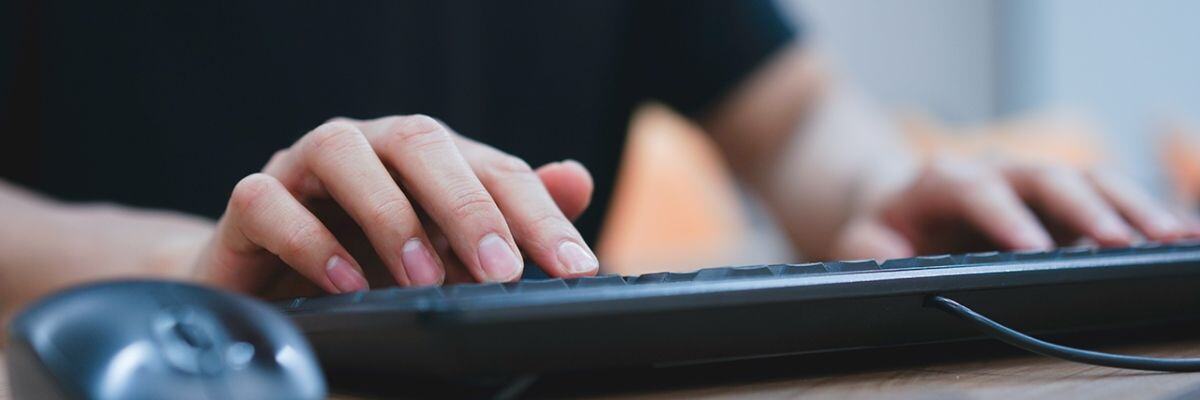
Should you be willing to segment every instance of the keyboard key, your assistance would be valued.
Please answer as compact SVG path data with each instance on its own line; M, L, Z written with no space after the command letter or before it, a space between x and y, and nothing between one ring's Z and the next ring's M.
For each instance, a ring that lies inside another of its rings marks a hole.
M1095 247L1078 246L1076 247L1067 247L1061 248L1056 251L1059 259L1069 259L1090 256L1094 253Z
M696 271L695 277L691 280L698 281L718 281L725 280L729 272L730 268L726 267L716 267L714 268L706 268Z
M1125 247L1119 248L1101 248L1093 250L1093 254L1098 255L1118 255L1131 254L1135 252L1135 249Z
M879 270L878 264L873 260L856 260L852 261L844 261L824 262L823 265L828 272L857 272L874 271Z
M1057 259L1059 255L1057 251L1042 251L1025 251L1013 253L1013 259L1017 261L1041 261Z
M772 277L776 275L768 266L744 266L740 267L729 268L728 278L751 278Z
M394 287L383 289L374 290L367 292L363 300L366 302L379 302L394 303L414 301L418 299L426 299L430 300L437 299L444 297L441 288L428 286L426 287L408 288Z
M807 264L788 264L783 267L780 276L801 275L816 274L820 274L828 272L821 263L809 263Z
M664 282L668 274L664 272L660 272L658 273L654 273L644 274L637 277L633 280L626 280L630 283L635 284L651 284L660 283Z
M296 298L289 301L283 302L285 308L290 309L297 309L301 307L301 306L307 299L303 297L299 297L301 298Z
M710 268L699 270L694 281L716 281L734 279L774 277L771 269L766 266L744 266L742 267L732 267Z
M366 291L360 291L358 292L348 293L308 298L299 305L298 309L304 310L315 309L325 309L355 304L361 301Z
M525 280L513 282L508 291L514 293L519 293L540 292L558 290L566 290L568 287L565 281L561 279L547 279L543 280Z
M771 272L775 276L779 276L783 274L783 270L786 268L787 264L774 264L766 266Z
M666 277L663 281L664 283L679 282L688 282L693 281L698 274L698 272L676 273L667 273Z
M607 287L618 287L627 285L626 280L620 276L614 275L602 275L604 276L584 277L568 280L569 285L573 288L584 288Z
M495 283L488 283L486 284L461 284L452 286L449 290L448 296L455 298L466 298L506 294L507 292L503 284Z
M963 256L963 264L973 264L992 263L1010 261L1014 258L1011 253L1004 253L993 251L992 252L970 253Z
M1133 246L1132 248L1134 252L1141 253L1154 253L1167 252L1173 250L1173 246L1165 244L1158 242L1145 242Z
M949 255L933 255L929 256L923 256L908 258L887 260L879 267L882 269L917 268L923 267L946 266L956 264L955 260Z

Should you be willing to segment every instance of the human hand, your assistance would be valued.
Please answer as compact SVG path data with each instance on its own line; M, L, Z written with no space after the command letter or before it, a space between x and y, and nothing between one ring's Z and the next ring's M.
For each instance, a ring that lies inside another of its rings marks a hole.
M195 268L200 279L236 290L274 296L310 295L315 287L330 293L344 293L387 284L428 285L464 281L502 282L517 279L523 271L522 251L554 277L594 275L598 267L597 259L570 221L585 210L592 192L592 179L584 167L573 161L548 164L534 170L522 160L459 135L431 117L416 115L389 117L366 121L337 119L315 128L287 149L276 153L261 172L244 178L234 188L228 206Z
M838 259L899 258L917 255L988 250L1036 250L1071 244L1085 237L1104 247L1129 246L1140 236L1153 241L1169 241L1196 236L1200 233L1195 222L1172 214L1137 185L1120 175L1103 171L1084 173L1066 167L1006 161L977 161L943 158L928 163L906 187L886 196L877 206L866 209L847 223L835 243L831 254Z

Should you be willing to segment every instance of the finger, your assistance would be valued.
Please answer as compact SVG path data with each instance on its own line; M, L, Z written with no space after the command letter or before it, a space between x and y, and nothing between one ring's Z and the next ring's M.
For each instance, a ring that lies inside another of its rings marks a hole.
M316 176L311 173L305 166L295 150L285 149L276 152L264 167L262 172L275 178L279 181L292 193L299 199L323 198L328 196L327 192Z
M1094 171L1089 175L1093 184L1101 194L1105 198L1132 224L1150 240L1159 241L1170 241L1179 239L1185 236L1187 229L1179 219L1162 206L1136 184L1117 174L1104 171Z
M566 160L540 166L536 171L546 189L567 218L575 220L584 212L589 205L594 188L592 177L585 167L575 160Z
M904 201L904 205L891 214L890 219L937 218L961 218L974 227L1004 249L1045 249L1053 246L1053 241L1034 215L1020 200L1006 181L1000 178L992 169L973 163L949 159L942 159L930 164Z
M512 235L501 211L453 142L451 133L437 121L429 117L417 115L385 118L366 122L360 125L381 158L397 172L406 189L444 232L452 247L479 281L509 281L519 278L523 268L523 262Z
M329 231L274 178L264 174L253 174L240 181L234 189L226 214L221 223L219 238L222 248L228 251L221 258L223 267L214 279L236 285L247 285L241 278L246 274L260 275L260 271L244 271L242 267L255 268L248 263L238 262L238 258L257 258L265 250L276 256L326 291L333 293L342 293L366 289L368 285L359 266Z
M1134 239L1132 228L1124 221L1118 213L1093 187L1082 175L1072 170L1063 168L1038 168L1036 169L1015 169L1008 175L1023 196L1027 198L1048 217L1081 235L1091 238L1102 246L1111 247L1130 246Z
M445 270L445 284L467 283L476 281L472 274L466 266L457 256L454 252L444 234L437 228L436 224L429 223L425 225L435 252L438 254L443 263Z
M1186 226L1186 231L1185 238L1192 239L1200 238L1200 217L1190 212L1177 212L1177 213Z
M914 246L900 233L880 222L875 220L862 219L848 223L838 237L831 253L834 258L847 260L866 259L883 260L910 257L915 255Z
M538 175L522 160L489 147L466 139L459 139L459 147L481 181L501 209L518 244L530 257L550 275L558 277L580 276L594 274L598 268L598 261L577 230L565 216L547 190Z
M998 180L984 182L978 189L966 193L959 198L958 207L966 218L970 222L1003 247L1010 250L1039 250L1053 248L1053 242L1048 233L1041 225L1037 219L1008 185Z
M308 170L317 177L333 198L363 230L371 244L398 283L402 285L436 285L442 283L444 271L434 252L412 205L392 178L364 135L355 125L344 122L330 122L319 127L302 139L298 147Z

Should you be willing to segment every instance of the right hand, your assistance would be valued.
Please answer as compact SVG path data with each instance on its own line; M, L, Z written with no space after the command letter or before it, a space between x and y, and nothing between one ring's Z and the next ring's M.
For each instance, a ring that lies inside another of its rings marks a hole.
M571 222L589 203L593 185L588 171L575 161L551 163L534 170L522 160L459 135L431 117L416 115L387 117L368 121L335 119L309 132L292 146L275 154L262 172L243 178L234 189L227 209L195 267L200 279L223 287L274 297L313 294L315 287L334 294L366 289L371 285L436 285L448 281L506 282L520 277L524 266L522 251L555 278L591 275L599 269L595 256Z

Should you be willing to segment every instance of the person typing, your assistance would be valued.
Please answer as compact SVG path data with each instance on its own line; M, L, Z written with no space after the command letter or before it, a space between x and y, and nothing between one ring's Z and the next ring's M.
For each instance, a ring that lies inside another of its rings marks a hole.
M6 316L31 299L67 285L114 277L153 276L195 281L269 298L356 291L376 287L512 281L536 272L559 278L595 275L602 268L589 244L596 237L614 181L630 111L644 100L664 101L709 132L738 178L763 199L800 254L813 259L889 258L980 249L1037 250L1086 238L1104 246L1128 246L1140 237L1166 242L1198 234L1196 224L1169 212L1142 189L1117 174L1016 161L913 156L869 101L836 76L806 44L804 30L786 23L770 1L548 2L452 2L173 4L59 2L13 24L26 40L7 43L5 137L0 205L0 300ZM544 271L523 270L529 260Z

